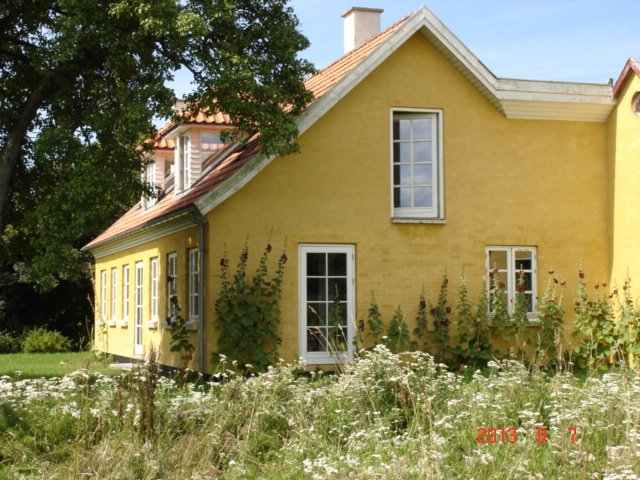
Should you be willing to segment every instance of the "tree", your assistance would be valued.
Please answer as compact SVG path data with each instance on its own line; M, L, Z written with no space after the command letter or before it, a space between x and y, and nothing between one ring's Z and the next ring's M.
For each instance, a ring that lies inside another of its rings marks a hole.
M286 0L5 0L0 8L0 231L2 235L0 263L14 280L36 282L43 290L54 288L61 280L79 281L87 277L86 260L78 248L129 208L145 188L140 174L148 144L142 150L135 148L154 135L153 118L170 116L175 94L164 84L183 66L193 73L196 87L188 99L190 107L228 112L237 128L237 134L259 131L265 153L288 153L294 150L297 133L294 119L311 100L302 79L313 71L312 65L297 56L309 43L297 30L298 22Z
M74 311L80 312L74 322L91 311L88 257L78 249L131 207L143 192L151 193L140 177L150 144L144 140L155 137L154 119L170 117L176 96L165 84L179 68L188 68L194 75L194 91L187 97L188 107L222 111L230 115L240 134L259 132L265 153L288 153L294 150L297 131L294 119L311 100L302 80L313 71L312 65L297 56L309 43L297 30L298 22L286 0L4 0L0 6L0 328L18 329L20 322L40 324L67 322ZM50 317L51 298L62 315ZM43 302L32 300L41 294Z

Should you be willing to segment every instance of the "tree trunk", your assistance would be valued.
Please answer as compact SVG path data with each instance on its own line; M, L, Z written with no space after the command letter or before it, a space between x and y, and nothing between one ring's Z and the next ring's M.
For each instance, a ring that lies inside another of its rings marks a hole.
M3 234L5 225L5 217L7 212L8 194L12 176L14 169L21 152L21 148L28 131L44 99L48 94L51 88L51 82L49 78L43 78L32 92L29 98L19 113L15 126L7 135L6 142L0 153L0 236Z

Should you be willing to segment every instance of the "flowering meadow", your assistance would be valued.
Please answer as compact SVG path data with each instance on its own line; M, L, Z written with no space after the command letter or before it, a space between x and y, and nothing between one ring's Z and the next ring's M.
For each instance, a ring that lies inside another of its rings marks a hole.
M130 373L109 377L78 371L61 378L25 380L7 376L0 377L0 479L255 479L588 479L637 479L640 468L640 375L632 369L619 369L602 374L577 376L567 371L546 372L511 360L491 361L483 371L452 372L425 353L396 354L379 345L342 369L339 374L304 373L300 365L280 364L259 375L241 378L228 369L213 381L182 385L158 374L153 361Z

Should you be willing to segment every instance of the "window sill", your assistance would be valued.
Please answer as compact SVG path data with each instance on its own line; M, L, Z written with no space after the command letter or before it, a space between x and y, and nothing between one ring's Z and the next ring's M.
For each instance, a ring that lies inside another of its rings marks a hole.
M186 330L188 330L193 331L198 330L199 319L197 318L193 318L186 322L185 325Z
M446 224L446 219L430 218L423 218L401 217L392 217L391 219L392 223L397 224L433 224L442 225Z
M158 320L151 320L146 323L147 328L152 329L157 329L158 325Z
M128 326L128 320L123 320L121 321L120 322L120 327L123 328L127 328Z
M105 322L107 326L111 327L115 327L117 322L115 321L117 320L110 320L106 322Z

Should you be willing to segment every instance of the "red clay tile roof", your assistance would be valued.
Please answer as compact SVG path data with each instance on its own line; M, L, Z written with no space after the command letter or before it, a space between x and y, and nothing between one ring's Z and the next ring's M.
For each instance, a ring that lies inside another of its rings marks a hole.
M83 248L83 250L90 250L106 242L123 237L193 207L196 200L230 177L245 164L260 152L259 139L255 136L245 145L234 149L217 166L202 177L188 190L177 196L170 192L154 206L145 211L139 202L107 229ZM315 101L329 90L382 43L410 17L407 16L359 47L352 50L305 81L305 87L314 94ZM218 114L207 116L199 112L194 119L187 120L185 124L207 124L230 125L229 115ZM169 149L175 146L172 140L167 141L164 136L177 126L174 122L169 122L160 128L154 144L154 148Z
M191 112L184 112L184 116L187 118L184 123L188 125L222 125L231 126L231 121L229 115L219 112L209 115L205 112L200 111L192 118ZM174 121L169 121L162 126L158 131L155 138L153 149L171 149L175 148L175 143L173 139L166 140L165 136L178 125Z
M636 75L640 76L640 64L637 59L629 58L624 67L619 77L613 87L612 91L612 95L615 99L623 85L629 71L634 71Z
M410 17L409 15L365 43L349 52L305 81L306 88L314 94L314 99L317 99L325 93L382 43Z
M116 239L143 228L160 220L168 218L181 211L190 209L198 198L233 175L236 171L257 155L260 150L259 139L255 136L243 146L238 146L231 152L213 169L182 194L176 195L171 191L154 206L146 210L142 209L140 201L106 230L82 249L88 250L109 240Z

